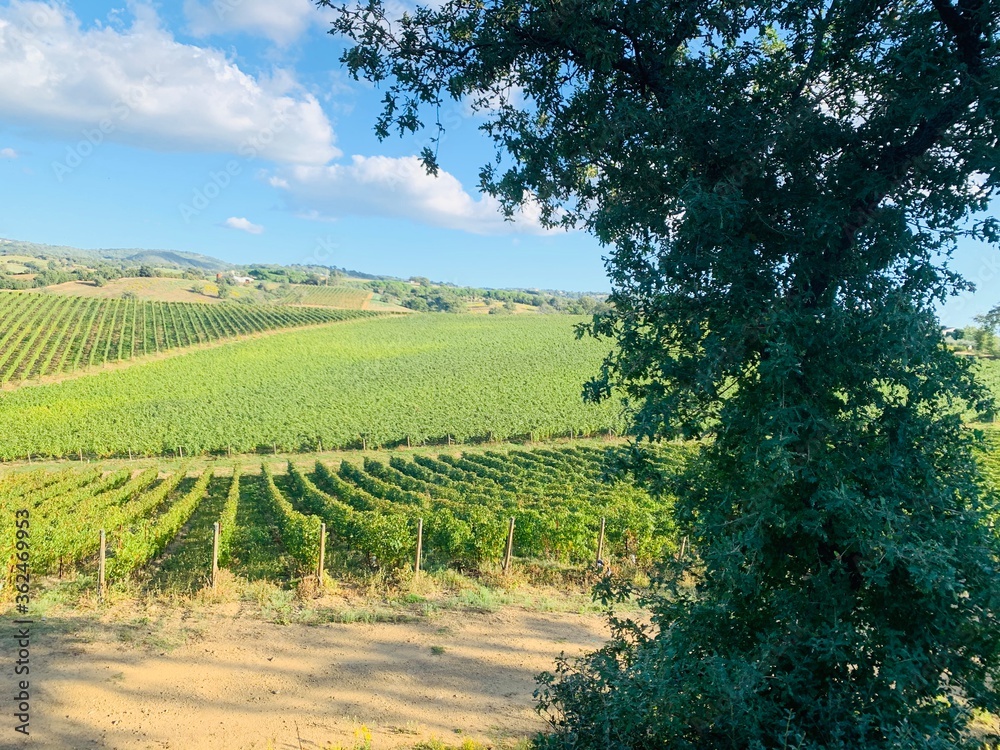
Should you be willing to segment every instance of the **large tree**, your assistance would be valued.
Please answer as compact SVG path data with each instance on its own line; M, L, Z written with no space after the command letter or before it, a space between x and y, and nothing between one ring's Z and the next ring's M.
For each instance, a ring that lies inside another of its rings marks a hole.
M381 136L438 127L435 114L449 97L479 107L498 157L481 171L483 189L499 197L508 213L526 201L538 202L548 223L586 229L607 246L613 308L595 319L592 330L616 340L616 350L584 393L595 400L623 392L634 408L634 434L639 440L711 433L692 469L678 485L678 514L694 550L647 600L654 616L648 629L621 622L609 646L547 678L541 695L554 720L553 745L581 748L947 748L968 744L970 711L995 708L1000 648L998 547L960 410L985 399L973 376L944 348L933 306L964 284L945 264L961 233L997 241L997 223L981 216L998 184L998 0L736 2L732 0L448 0L395 17L393 3L339 6L333 31L352 40L342 58L351 73L384 87L384 111L375 128ZM436 154L428 148L423 159L436 171Z

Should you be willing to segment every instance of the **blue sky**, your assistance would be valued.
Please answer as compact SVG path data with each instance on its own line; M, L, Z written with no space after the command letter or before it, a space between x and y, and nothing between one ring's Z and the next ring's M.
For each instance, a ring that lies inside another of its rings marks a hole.
M420 275L455 283L600 291L608 288L600 246L584 233L545 232L531 215L509 224L500 218L492 200L477 193L478 169L490 156L476 116L457 102L441 113L447 130L439 152L445 173L438 179L429 178L415 160L427 136L378 141L372 130L382 95L368 84L350 81L338 62L343 43L326 33L329 19L308 0L192 0L161 4L93 1L64 3L0 1L0 237L85 247L167 248L200 252L236 262L321 263L401 276Z
M599 245L584 233L544 232L529 212L513 224L501 221L493 201L477 192L478 169L491 156L475 115L460 103L447 104L441 116L447 129L439 154L444 173L437 179L429 178L415 160L426 135L377 141L372 131L381 96L371 85L350 81L337 61L344 44L326 33L329 19L308 0L183 0L171 3L86 1L60 3L0 1L0 237L76 246L165 248L201 252L235 262L320 263L400 276L421 275L453 283L600 291L608 288ZM1000 252L968 243L956 255L954 266L977 284L978 292L950 301L941 313L943 321L961 325L1000 302Z

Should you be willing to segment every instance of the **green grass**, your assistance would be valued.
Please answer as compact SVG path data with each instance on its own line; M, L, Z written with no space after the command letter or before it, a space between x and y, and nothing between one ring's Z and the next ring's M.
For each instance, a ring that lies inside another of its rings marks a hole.
M213 525L218 518L229 486L230 477L214 477L209 484L207 497L202 500L192 517L164 553L162 562L154 571L150 585L155 589L189 592L196 591L206 584L210 577L210 565L214 530Z
M256 475L246 475L241 478L241 496L237 514L236 529L232 540L233 558L230 568L236 574L250 581L289 581L294 564L281 545L276 523L270 513L264 500L265 489L262 476Z
M601 433L623 427L619 404L585 405L581 398L582 383L596 373L608 346L601 342L575 339L571 316L491 316L418 315L350 321L243 342L81 379L0 394L0 457L92 455L171 454L180 445L189 456L204 451L251 451L273 446L290 451L360 446L363 434L367 446L405 442L460 440Z

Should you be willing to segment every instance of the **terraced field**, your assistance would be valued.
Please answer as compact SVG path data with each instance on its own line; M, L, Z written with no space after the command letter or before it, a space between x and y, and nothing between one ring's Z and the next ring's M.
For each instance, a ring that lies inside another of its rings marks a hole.
M87 367L125 360L208 342L276 329L313 325L373 314L361 312L304 308L249 306L232 304L218 305L75 297L16 292L0 293L0 385L46 376L75 372Z

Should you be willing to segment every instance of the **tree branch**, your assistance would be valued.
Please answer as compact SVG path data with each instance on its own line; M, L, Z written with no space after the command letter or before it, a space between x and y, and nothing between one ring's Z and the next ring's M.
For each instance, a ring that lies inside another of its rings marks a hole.
M933 5L946 28L953 33L960 57L970 73L977 76L983 71L983 53L988 43L983 39L984 31L981 15L983 8L983 0L959 0L958 7L952 6L948 0L932 0Z

